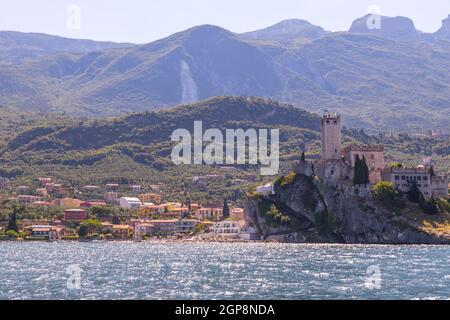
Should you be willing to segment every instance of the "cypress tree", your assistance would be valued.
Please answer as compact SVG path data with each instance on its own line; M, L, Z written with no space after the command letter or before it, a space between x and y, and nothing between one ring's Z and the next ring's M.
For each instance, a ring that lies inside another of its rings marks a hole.
M419 203L420 199L421 192L417 185L417 181L413 181L407 194L408 200L414 203Z
M15 206L13 208L13 212L12 212L6 228L6 231L10 231L11 230L17 232L19 232L19 227L17 221L17 212L22 211Z
M430 177L434 177L435 175L435 174L433 166L430 166Z
M17 221L16 214L14 211L11 215L10 219L6 228L6 231L10 231L11 230L17 232L18 232L18 226Z
M369 184L369 170L366 161L365 157L364 155L361 161L361 174L362 184L366 185Z
M223 219L225 220L229 218L230 216L230 211L227 201L227 199L224 199L223 209L222 214Z
M355 158L354 172L353 183L354 185L358 185L361 184L361 161L359 155L357 154Z
M303 164L305 164L306 161L305 156L305 152L303 151L301 155L300 162Z

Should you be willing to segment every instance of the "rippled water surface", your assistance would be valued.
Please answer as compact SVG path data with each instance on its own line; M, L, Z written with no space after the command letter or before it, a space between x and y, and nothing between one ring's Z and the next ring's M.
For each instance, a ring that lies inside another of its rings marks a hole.
M14 243L2 242L0 246L0 299L382 299L450 299L450 246L365 246L280 244L206 243L195 244L181 243ZM80 290L67 288L68 279L74 279L69 272L78 266L82 269L80 276ZM380 277L372 273L367 274L368 269L376 271L379 267Z

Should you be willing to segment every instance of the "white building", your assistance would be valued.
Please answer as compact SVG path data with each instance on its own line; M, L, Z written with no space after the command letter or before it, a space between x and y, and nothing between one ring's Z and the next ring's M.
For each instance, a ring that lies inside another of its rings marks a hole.
M272 183L270 183L265 185L257 187L256 192L259 194L266 196L270 195L275 194L274 189L274 187Z
M446 198L448 195L448 176L435 176L431 177L430 168L423 165L420 165L416 167L385 168L382 172L382 180L392 182L395 188L405 193L409 191L413 182L416 182L417 186L427 200L432 196L435 198Z
M122 197L119 202L122 209L137 209L141 207L142 205L141 201L137 198L133 197Z
M219 238L219 237L224 238L239 238L239 233L240 235L241 231L245 226L246 222L244 221L240 221L224 220L226 221L222 221L214 223L211 229L213 234L214 234L214 237Z
M249 226L244 228L243 228L239 234L239 239L247 241L256 241L261 240L261 235L257 232L255 228Z

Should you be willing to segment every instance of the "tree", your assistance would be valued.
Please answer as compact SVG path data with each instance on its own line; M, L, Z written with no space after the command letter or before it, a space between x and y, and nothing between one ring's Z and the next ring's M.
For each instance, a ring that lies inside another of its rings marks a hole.
M430 177L434 177L435 175L434 169L433 166L430 166L430 171L429 169L430 175Z
M399 162L392 162L390 165L391 168L401 168L404 166Z
M405 204L399 191L395 189L392 183L384 181L378 183L374 186L373 191L374 198L382 203L387 207L392 208L400 208L398 209L404 208Z
M17 232L19 231L19 227L17 221L17 213L19 213L22 211L16 206L13 207L13 211L11 214L9 221L7 225L6 230L7 231L11 230Z
M300 160L301 164L305 164L306 163L305 152L303 151L301 155L301 156Z
M370 182L369 177L369 170L366 161L366 160L364 155L361 161L361 184L367 185Z
M91 235L97 231L101 226L101 222L97 220L90 219L83 222L81 224L79 228L79 236L82 237L83 237L87 235Z
M420 201L419 202L419 206L423 211L424 213L429 214L436 214L438 211L437 207L437 203L432 195L431 199L428 201L426 201L426 200L421 193Z
M229 218L230 216L230 211L227 201L227 199L224 199L223 209L222 214L222 216L224 220Z
M112 219L112 224L117 225L121 223L120 218L116 215L114 215Z
M421 192L418 187L417 184L417 182L415 180L411 182L410 189L407 194L407 196L408 200L414 203L419 203L420 199Z
M13 230L9 230L6 232L6 236L11 239L16 239L20 236L18 232Z
M355 185L365 185L369 184L369 171L364 155L362 159L360 158L358 154L357 154L355 158L354 172L353 183Z

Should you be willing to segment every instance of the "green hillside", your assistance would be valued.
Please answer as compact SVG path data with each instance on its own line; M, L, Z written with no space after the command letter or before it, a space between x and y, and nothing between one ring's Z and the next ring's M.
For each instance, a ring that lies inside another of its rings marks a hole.
M111 182L149 184L161 183L167 186L169 193L184 195L187 191L197 199L219 200L225 192L239 197L245 189L261 182L257 166L244 165L225 168L220 166L188 165L176 166L172 164L170 156L174 143L169 140L174 129L183 128L193 132L193 121L203 121L203 128L236 129L280 128L280 140L281 172L286 172L295 160L299 159L302 150L307 150L307 157L313 158L319 155L319 120L318 116L291 106L260 98L230 97L216 97L197 103L154 112L137 113L114 119L50 119L25 124L23 130L14 134L10 130L1 148L0 175L13 178L16 185L34 183L36 177L48 175L68 185L78 186ZM435 154L436 169L450 171L449 165L450 143L444 139L410 137L406 134L392 136L378 135L368 135L364 131L345 128L344 133L344 142L382 143L386 145L388 161L400 161L417 165L425 156ZM202 188L192 187L192 176L218 173L227 177ZM233 179L239 179L249 174L256 175L256 179L235 184ZM271 181L273 177L263 179Z

